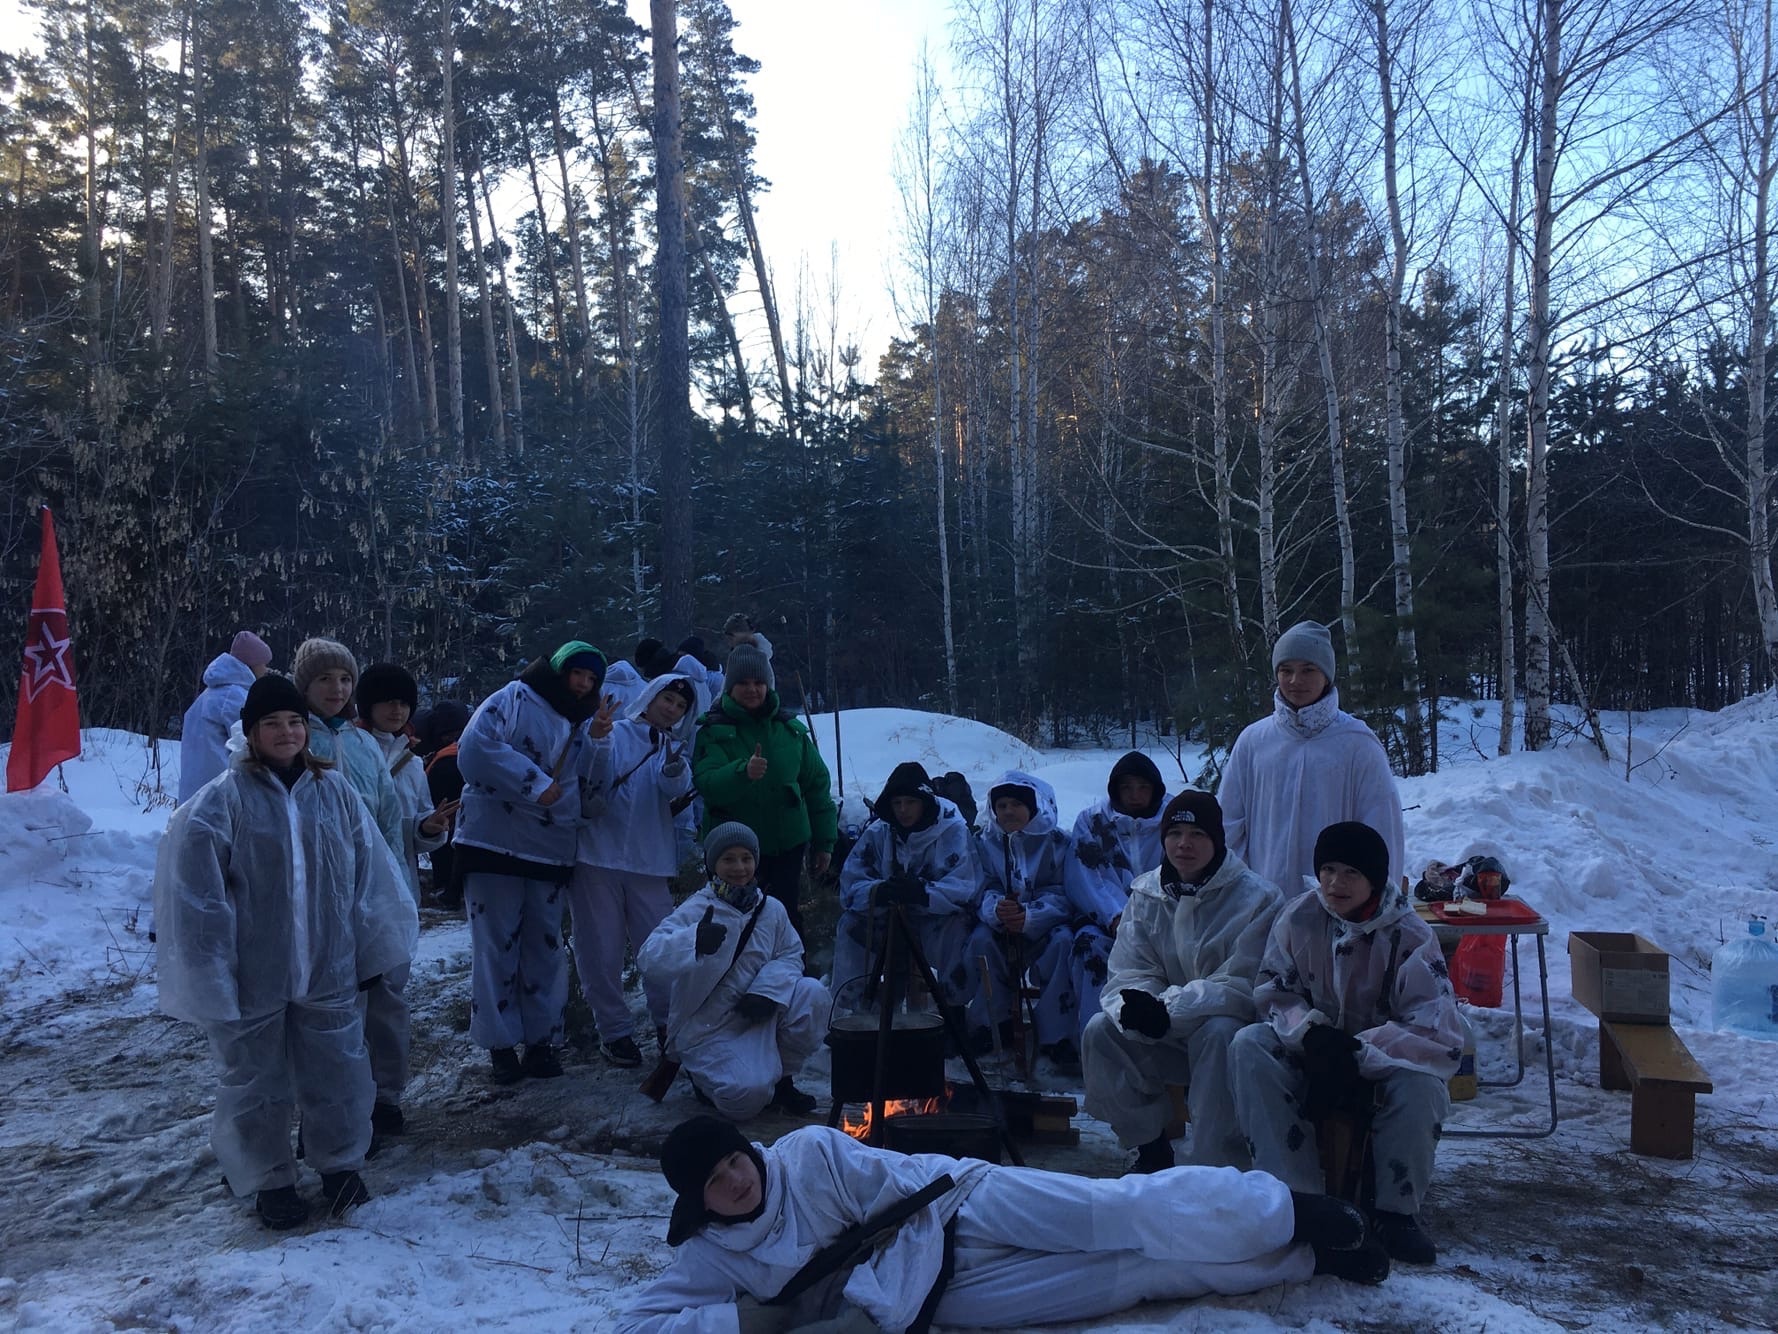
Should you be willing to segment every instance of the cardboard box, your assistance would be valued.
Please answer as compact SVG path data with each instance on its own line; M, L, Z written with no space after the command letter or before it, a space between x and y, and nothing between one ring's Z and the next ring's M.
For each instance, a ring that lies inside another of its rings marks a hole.
M1577 1001L1602 1019L1623 1022L1665 1024L1669 1022L1669 955L1637 934L1617 932L1571 932L1568 945L1571 962L1571 993Z

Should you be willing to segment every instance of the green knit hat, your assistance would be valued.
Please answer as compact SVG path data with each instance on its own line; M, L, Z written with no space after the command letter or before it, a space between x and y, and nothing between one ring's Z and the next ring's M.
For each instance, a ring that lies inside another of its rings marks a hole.
M600 650L586 641L574 640L564 644L553 653L550 659L551 668L561 674L575 668L582 668L592 671L599 683L603 682L607 669L606 659Z

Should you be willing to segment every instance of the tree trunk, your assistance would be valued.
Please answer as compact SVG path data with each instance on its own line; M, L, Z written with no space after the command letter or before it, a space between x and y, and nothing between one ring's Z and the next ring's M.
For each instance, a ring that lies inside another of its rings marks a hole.
M581 362L589 371L595 361L578 212L567 160L566 134L561 114L559 91L551 89L551 113L554 150L560 178L564 204L564 220L569 243L570 269L574 287L577 324L581 340Z
M455 144L456 122L453 92L454 42L454 0L439 0L440 18L441 88L440 210L445 256L445 297L447 360L447 383L450 430L450 457L461 459L465 444L464 406L456 190L457 169Z
M1249 660L1236 560L1233 508L1233 478L1228 413L1227 328L1227 261L1224 238L1217 112L1219 93L1216 76L1214 0L1202 0L1202 51L1200 104L1202 156L1198 186L1200 208L1209 249L1211 385L1212 395L1212 464L1220 576L1234 660L1243 671Z
M1554 177L1557 146L1556 116L1561 85L1562 0L1539 0L1542 13L1540 103L1534 177L1533 221L1534 231L1529 300L1530 362L1528 372L1527 582L1524 745L1527 750L1544 750L1551 742L1551 630L1549 618L1550 577L1547 457L1553 329L1550 305L1550 276L1554 205Z
M1520 138L1513 159L1505 233L1506 247L1495 432L1496 446L1495 500L1497 611L1499 626L1500 683L1499 692L1500 718L1497 754L1504 756L1512 752L1517 710L1517 679L1514 601L1515 597L1511 521L1512 461L1511 454L1513 366L1515 358L1516 286L1522 194L1522 168L1531 130L1530 86L1528 82L1521 110Z
M753 265L771 343L786 428L793 440L800 436L800 416L789 376L781 323L769 271L760 241L755 217L742 163L739 159L731 122L726 128L728 132L729 166L738 213Z
M219 375L214 255L209 180L207 125L207 100L201 31L194 29L192 86L194 99L195 145L194 169L200 291L200 318L205 378L212 390Z
M529 178L538 219L540 245L551 295L552 316L556 332L560 366L566 379L564 389L572 396L576 379L570 371L571 359L560 282L549 238L549 225L534 152L528 133L522 132L519 137L524 146ZM484 175L484 194L488 188Z
M1402 217L1397 170L1397 103L1387 0L1371 0L1382 113L1383 174L1389 221L1391 259L1385 319L1385 383L1387 462L1393 584L1402 703L1405 772L1412 777L1426 772L1421 703L1421 685L1414 620L1414 598L1406 486L1406 446L1403 414L1402 327L1401 311L1405 284L1408 242Z
M661 499L660 561L662 638L671 643L690 631L693 623L692 586L693 525L690 446L689 324L682 133L675 0L650 0L654 86L653 140L656 160L657 228L656 282L659 328L655 380L655 433L660 452L658 488Z
M472 272L478 295L478 308L484 348L484 358L492 432L496 447L503 456L507 448L505 413L500 380L498 342L483 247L474 179L469 166L466 162L463 167L463 186L472 243ZM452 0L442 0L448 5Z
M1291 69L1291 94L1294 119L1293 135L1304 213L1304 240L1314 331L1326 411L1334 509L1340 556L1341 618L1345 642L1346 667L1343 674L1348 680L1358 677L1359 649L1356 633L1356 562L1346 478L1342 415L1332 347L1331 311L1321 269L1319 215L1306 139L1307 128L1301 86L1300 58L1293 24L1291 0L1284 0L1280 10Z
M1774 136L1778 129L1778 106L1774 106L1773 33L1772 4L1766 3L1762 13L1761 68L1754 133L1757 146L1757 173L1754 179L1754 213L1747 381L1747 415L1744 446L1749 558L1760 630L1770 672L1778 677L1778 594L1774 588L1769 502L1769 482L1765 459L1767 420L1766 394L1771 315L1771 291L1769 225L1771 188L1775 170Z
M740 341L721 289L718 276L710 260L708 249L700 244L697 253L701 275L711 293L711 299L719 330L728 349L737 387L737 391L744 429L749 436L756 436L758 432L750 382Z
M173 253L179 196L178 175L186 100L181 89L187 77L187 63L192 21L189 5L181 18L178 71L174 118L170 141L163 226L151 278L151 342L158 363L170 319L174 268Z
M490 229L490 241L494 250L503 298L502 302L508 351L509 378L512 406L512 438L515 457L523 457L525 449L523 398L523 372L520 360L520 349L516 335L514 303L509 285L496 217L485 170L477 151L476 172L480 179L483 201ZM473 194L469 204L474 208Z

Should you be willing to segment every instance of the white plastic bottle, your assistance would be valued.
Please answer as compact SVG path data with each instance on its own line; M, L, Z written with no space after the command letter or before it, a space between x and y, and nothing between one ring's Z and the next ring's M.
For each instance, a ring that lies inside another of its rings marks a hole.
M1712 957L1713 1027L1767 1040L1778 1041L1778 945L1767 934L1767 920L1760 915L1749 919L1747 934L1720 947Z

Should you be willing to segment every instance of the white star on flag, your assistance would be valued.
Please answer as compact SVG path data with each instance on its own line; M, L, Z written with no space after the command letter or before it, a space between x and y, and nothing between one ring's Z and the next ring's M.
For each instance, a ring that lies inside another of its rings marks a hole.
M73 690L73 681L66 657L72 640L65 636L57 638L51 626L50 615L63 616L59 609L34 609L34 614L43 618L37 622L41 637L39 642L26 643L24 654L29 666L26 684L27 700L34 700L45 687L54 684Z

